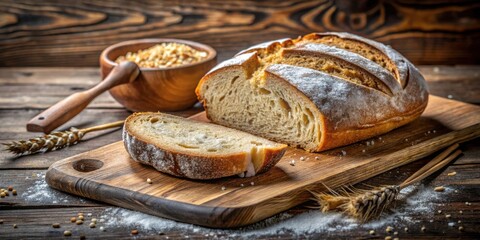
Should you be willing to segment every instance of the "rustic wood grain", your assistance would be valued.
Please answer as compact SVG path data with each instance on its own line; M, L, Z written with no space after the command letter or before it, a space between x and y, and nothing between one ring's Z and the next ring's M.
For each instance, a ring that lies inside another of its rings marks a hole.
M17 169L11 170L1 170L2 176L0 180L0 187L14 186L19 195L5 198L0 201L0 210L10 209L31 208L42 208L53 207L53 208L78 206L79 207L104 206L105 204L55 190L51 188L45 188L37 189L39 185L46 185L44 178L47 170L46 168L35 170L21 170ZM476 188L480 185L479 180L478 163L470 163L464 160L479 155L472 152L471 148L480 144L480 139L477 139L461 144L460 148L464 154L444 169L423 181L429 187L442 185L463 188L464 191L469 191L469 195L465 193L452 195L450 200L459 202L472 201L476 199L475 194L480 194L470 187ZM376 176L354 186L360 188L368 188L368 186L377 186L395 184L402 182L431 159L430 156L414 162L391 170ZM68 202L58 201L55 202L49 197L44 198L40 197L31 198L27 192L36 189L40 192L53 192L55 196L54 198L59 197ZM454 176L448 176L447 174L454 171L458 173ZM473 190L474 196L470 194ZM312 205L312 203L307 203L307 205Z
M191 181L161 174L154 169L132 161L124 148L123 142L116 143L54 163L47 172L46 179L50 186L63 191L144 212L185 222L212 227L238 227L256 222L306 201L310 196L307 190L325 190L324 185L333 188L356 183L388 170L427 156L468 136L480 136L480 107L432 96L426 110L421 118L410 124L382 136L382 140L374 137L375 145L368 146L363 142L316 154L290 148L276 166L268 172L251 178L230 178L207 181ZM448 131L464 129L476 123L476 127L462 134ZM146 183L146 178L152 179L153 185ZM291 160L296 161L295 167L290 165ZM307 159L301 162L300 157ZM249 186L252 181L256 184Z
M100 76L99 69L95 68L0 68L0 109L45 109L75 92L88 89L92 87L100 81ZM420 66L419 68L426 78L431 94L447 98L449 96L454 99L477 104L480 104L480 69L480 65L473 65L469 66ZM105 93L96 98L87 108L111 109L123 108L120 104L115 101L109 94Z
M113 68L111 73L102 81L90 89L82 91L78 91L51 106L31 119L26 125L27 131L49 133L53 130L66 123L71 119L78 115L82 111L90 104L90 102L103 93L112 88L118 87L121 85L127 85L136 79L140 71L137 65L132 62L123 62Z
M449 98L465 102L480 104L480 68L479 70L475 64L470 66L418 66L421 72L427 81L430 93L446 98Z
M0 238L15 236L20 237L35 237L42 236L51 238L55 236L60 236L65 229L72 229L75 237L84 233L87 238L100 238L113 237L122 239L131 237L129 230L138 227L134 225L127 227L115 224L108 227L106 232L97 231L101 224L95 229L90 230L84 225L79 226L69 223L70 217L74 216L79 212L92 213L92 217L98 218L102 217L104 210L111 207L91 206L92 201L68 198L66 193L59 193L61 197L69 199L69 207L62 203L44 202L42 208L37 202L23 196L24 191L35 185L39 178L37 177L45 174L46 170L27 170L20 174L16 170L4 171L6 178L0 178L0 187L12 185L19 190L19 196L10 198L5 198L0 201L0 219L4 219L4 224L0 226ZM463 181L470 181L478 175L478 165L474 166L462 164L458 164L465 157L461 157L451 165L423 181L426 188L432 188L439 185L445 185L459 190L457 194L449 194L448 205L442 200L435 203L435 207L432 211L433 219L427 215L413 215L411 221L404 221L394 227L402 228L407 227L411 230L407 233L400 232L400 238L423 238L427 236L431 238L435 236L445 238L477 236L476 225L480 211L480 204L477 203L480 198L480 190L479 185L463 185ZM379 186L385 184L397 184L405 179L416 170L428 162L429 157L389 171L355 186L361 188L368 186ZM308 237L333 238L370 237L366 234L372 229L365 229L360 226L347 231L330 231L311 235ZM163 238L188 237L193 238L206 238L198 233L170 229L155 231L140 231L140 237L153 236ZM466 231L461 234L453 227L446 228L447 223L444 217L446 213L452 214L454 220L461 220L464 224ZM308 206L314 204L309 202L304 205L286 211L287 214L297 215L309 210ZM373 228L379 236L383 237L387 223ZM288 233L274 236L279 239L289 239L299 237ZM60 222L62 227L58 229L51 228L52 222ZM428 226L428 232L424 233L419 230L422 225ZM457 170L457 175L448 177L447 173ZM218 233L218 237L228 237L227 233ZM272 236L258 236L258 239L268 239ZM466 206L465 201L473 202L472 206ZM13 229L11 224L18 224L19 228ZM468 153L463 143L460 148ZM437 210L443 210L442 214L438 214ZM463 214L458 214L458 210L462 210ZM268 225L267 221L261 224ZM159 231L164 235L158 235ZM472 171L475 175L471 176Z
M32 172L44 174L47 167L55 161L117 141L120 137L120 131L109 134L82 143L68 150L64 150L21 158L14 160L4 153L0 154L0 187L15 185L20 191L16 199L0 199L0 219L5 219L5 223L0 225L0 238L46 238L62 238L63 226L59 231L50 227L53 221L66 221L78 212L102 213L104 208L91 207L87 201L70 200L70 204L83 207L75 208L67 207L61 203L45 203L41 206L36 202L21 196L24 190L35 184L35 179L24 180ZM480 211L480 190L477 183L480 158L480 138L460 145L465 154L448 167L424 181L426 189L441 185L449 186L458 189L458 193L449 195L447 199L438 202L432 210L433 222L430 222L431 215L422 215L416 214L408 215L412 221L400 222L398 227L409 227L409 233L400 232L400 239L438 238L449 239L467 238L474 239L480 234L477 227ZM35 104L41 110L71 93L70 88L84 87L86 89L97 83L99 78L98 68L2 68L0 72L0 91L6 86L19 83L16 87L9 89L21 96L44 95L34 87L26 91L24 87L31 84L57 86L56 91L46 92L52 100L42 98L40 103L16 101L12 103L5 103L2 92L0 106L0 143L6 140L21 139L37 135L24 132L25 122L40 111L30 107ZM446 97L454 91L453 98L474 103L474 99L478 99L478 84L479 66L420 66L421 70L428 80L430 89L434 94ZM72 125L82 125L99 124L111 119L128 115L108 94L109 105L97 105L87 110L88 115L72 121ZM369 229L358 227L345 231L331 231L299 236L286 232L280 234L259 236L258 239L324 238L370 238ZM361 183L357 187L398 183L416 170L429 159L427 158L392 170ZM106 232L100 232L98 228L90 230L86 225L74 226L74 238L78 238L80 230L85 230L87 238L105 238L132 239L129 230L137 226L126 227L113 224ZM146 232L140 231L139 238L156 237L163 239L170 238L208 238L197 233L174 230L169 230L160 235L154 231ZM465 225L465 233L458 232L455 227L448 227L443 215L435 212L440 209L445 213L451 213L455 220L461 220ZM297 215L309 210L311 203L287 211L288 214ZM388 222L375 228L377 234L375 238L384 238ZM458 171L454 177L446 176L450 171ZM424 224L428 232L422 233L419 228ZM11 224L18 223L20 228L13 229ZM226 234L218 234L219 238L230 236ZM466 201L472 202L472 206L465 206ZM463 215L458 215L458 210L463 210ZM464 84L471 83L467 89ZM69 195L61 193L62 198ZM289 3L279 2L282 6ZM31 168L41 170L25 170ZM437 80L431 81L434 76ZM0 17L0 22L5 20Z
M67 207L92 207L105 206L106 204L64 193L48 187L45 181L46 170L42 169L43 170L25 170L21 171L17 170L2 170L1 172L0 187L6 189L7 186L13 186L17 191L17 197L11 194L7 197L0 199L0 211L11 209L38 208L43 208L50 207L54 208Z
M207 236L200 231L177 229L163 229L142 231L137 224L125 225L116 225L111 222L106 228L105 232L100 231L98 227L106 225L99 223L95 229L88 228L88 224L78 225L68 222L71 217L76 216L78 212L92 213L92 217L99 218L104 216L104 211L109 207L100 207L78 208L70 208L35 209L7 210L0 211L0 219L4 219L4 224L0 224L0 238L33 238L41 236L50 239L63 238L63 230L71 230L73 234L72 239L78 239L82 234L88 239L104 239L108 238L123 239L132 239L131 229L140 229L139 233L136 238L181 239L221 239L228 238L232 232L226 230L217 230ZM447 227L447 222L443 214L435 214L433 218L431 216L416 214L411 216L411 221L401 221L401 225L397 226L399 238L416 239L455 239L461 238L476 239L478 232L476 224L479 219L475 218L480 214L480 204L473 204L467 208L462 201L453 201L449 204L456 206L461 206L465 213L461 215L452 211L453 219L462 221L465 231L460 233L455 227ZM299 236L293 233L285 232L273 235L264 235L256 236L255 239L296 239L300 238L317 239L334 239L383 238L389 234L385 233L386 225L381 225L374 228L376 235L372 237L368 232L373 228L357 227L349 231L332 231ZM305 208L294 208L285 212L288 214L295 215L305 212ZM50 225L56 222L60 223L61 228L55 229ZM423 224L427 227L427 231L423 233L420 229ZM237 236L241 236L242 229L238 229ZM408 234L403 231L403 227L408 227ZM17 224L19 228L13 229L12 224ZM436 205L442 205L441 201ZM270 224L266 222L266 227Z
M480 62L480 55L471 53L476 50L480 37L480 15L476 14L480 9L479 2L466 0L452 1L415 1L403 0L387 1L373 0L351 1L346 0L282 1L223 1L219 0L185 1L127 1L98 1L86 0L69 2L20 0L5 0L0 3L0 66L98 66L98 57L104 48L120 41L143 38L158 37L183 38L208 44L219 50L219 60L230 58L234 53L251 45L269 40L287 37L294 37L312 32L335 31L347 31L374 39L393 46L416 64L476 64Z
M24 168L31 169L46 169L55 161L84 152L121 140L121 131L113 129L90 133L78 144L64 149L43 154L37 154L28 156L24 156L17 158L10 153L4 151L0 151L0 169L20 169ZM31 118L39 113L39 110L0 110L0 120L3 124L0 124L0 142L7 142L17 140L24 140L35 137L40 136L41 133L26 132L25 124ZM87 109L74 118L69 122L59 128L59 130L65 130L71 127L83 128L124 119L132 113L122 109ZM171 113L177 115L186 117L199 112L203 109L199 105L198 107L183 111Z

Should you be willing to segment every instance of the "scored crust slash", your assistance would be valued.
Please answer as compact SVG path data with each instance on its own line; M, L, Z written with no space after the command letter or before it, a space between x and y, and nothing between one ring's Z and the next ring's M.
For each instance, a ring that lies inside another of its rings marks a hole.
M208 179L236 175L251 176L269 169L278 162L285 150L286 145L278 144L274 141L305 149L310 152L317 152L349 144L385 133L410 122L419 117L427 106L428 94L424 78L410 62L393 49L380 43L347 33L315 33L294 39L283 39L257 45L240 52L234 57L218 65L203 77L196 89L197 97L204 105L208 118L217 125L194 122L163 114L146 113L133 115L127 121L124 128L124 139L127 150L134 160L154 166L158 170L177 176L198 179ZM239 131L261 136L256 137Z
M203 77L196 89L198 98L204 105L209 119L215 123L249 132L273 140L315 152L342 146L382 134L412 121L421 115L428 103L428 94L425 80L416 68L406 59L396 51L380 43L347 33L314 33L295 39L283 39L257 45L240 52L232 59L222 62Z

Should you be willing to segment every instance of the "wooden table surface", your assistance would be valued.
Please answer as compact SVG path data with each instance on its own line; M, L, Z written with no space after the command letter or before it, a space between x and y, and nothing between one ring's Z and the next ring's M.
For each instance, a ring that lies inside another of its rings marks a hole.
M62 238L64 230L72 230L75 240L82 236L88 238L132 238L131 229L139 229L137 237L182 238L222 238L246 236L256 231L258 238L322 238L326 237L337 238L357 237L368 238L383 238L388 235L394 237L393 233L387 234L385 228L392 225L400 238L480 238L480 139L461 144L464 155L448 166L424 181L417 187L426 190L442 185L449 190L444 193L431 193L437 197L422 199L433 207L417 212L399 213L375 224L325 229L311 229L305 233L298 230L277 231L282 225L282 218L290 218L288 225L305 222L310 216L312 221L321 221L325 219L308 208L312 203L308 203L290 210L274 218L243 230L211 230L180 224L174 228L159 224L155 229L143 229L141 222L128 222L116 219L114 207L98 202L82 199L49 189L44 182L43 177L48 167L55 161L117 141L122 138L119 130L94 134L79 144L59 151L16 158L4 151L0 152L0 187L13 186L18 192L17 196L10 196L0 199L0 238ZM89 88L99 81L99 72L97 68L0 68L0 142L30 138L39 134L25 132L25 123L42 110L76 91ZM427 79L432 94L480 105L480 66L421 66L420 69ZM80 127L91 126L123 119L130 114L116 103L108 94L104 94L62 129L72 126ZM399 183L425 163L429 159L424 159L372 178L365 183L375 185ZM76 216L78 212L83 212L87 218L107 216L104 223L98 223L96 228L89 228L88 221L82 225L75 225L69 221L71 217ZM203 110L199 107L175 114L187 116ZM51 228L54 222L60 223L62 228ZM456 171L456 176L447 176L448 173ZM375 235L370 235L368 230L375 230ZM464 231L457 230L460 225L464 227ZM99 226L105 226L105 231L101 231ZM109 215L105 215L105 211L114 213ZM426 231L421 231L422 226L426 227ZM405 232L404 227L408 227L409 231ZM446 214L452 215L447 219ZM165 220L156 220L160 223Z

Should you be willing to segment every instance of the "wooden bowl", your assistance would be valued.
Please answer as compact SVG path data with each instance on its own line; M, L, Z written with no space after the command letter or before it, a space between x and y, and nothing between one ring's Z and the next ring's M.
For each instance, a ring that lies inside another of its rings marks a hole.
M216 65L216 51L212 48L206 45L191 41L175 39L160 39L146 39L126 41L111 46L104 50L100 57L100 62L102 77L103 80L112 70L118 64L114 62L119 56L124 55L128 52L136 52L142 49L146 49L160 43L169 42L183 43L198 50L204 51L208 53L207 58L202 61L190 64L183 65L176 67L154 68L140 68L140 72L137 78L133 82L117 86L109 90L114 99L131 111L177 111L186 109L192 107L197 101L195 93L195 89L200 79L212 68Z

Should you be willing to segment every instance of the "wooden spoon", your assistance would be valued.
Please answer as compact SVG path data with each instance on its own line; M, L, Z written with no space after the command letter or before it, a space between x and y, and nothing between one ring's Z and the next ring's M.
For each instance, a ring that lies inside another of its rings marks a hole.
M55 104L30 120L27 124L27 131L48 133L55 129L75 116L79 113L97 96L109 89L119 85L135 81L140 71L137 65L132 62L123 62L114 67L114 68L106 78L98 84L92 88L84 91L75 93Z

